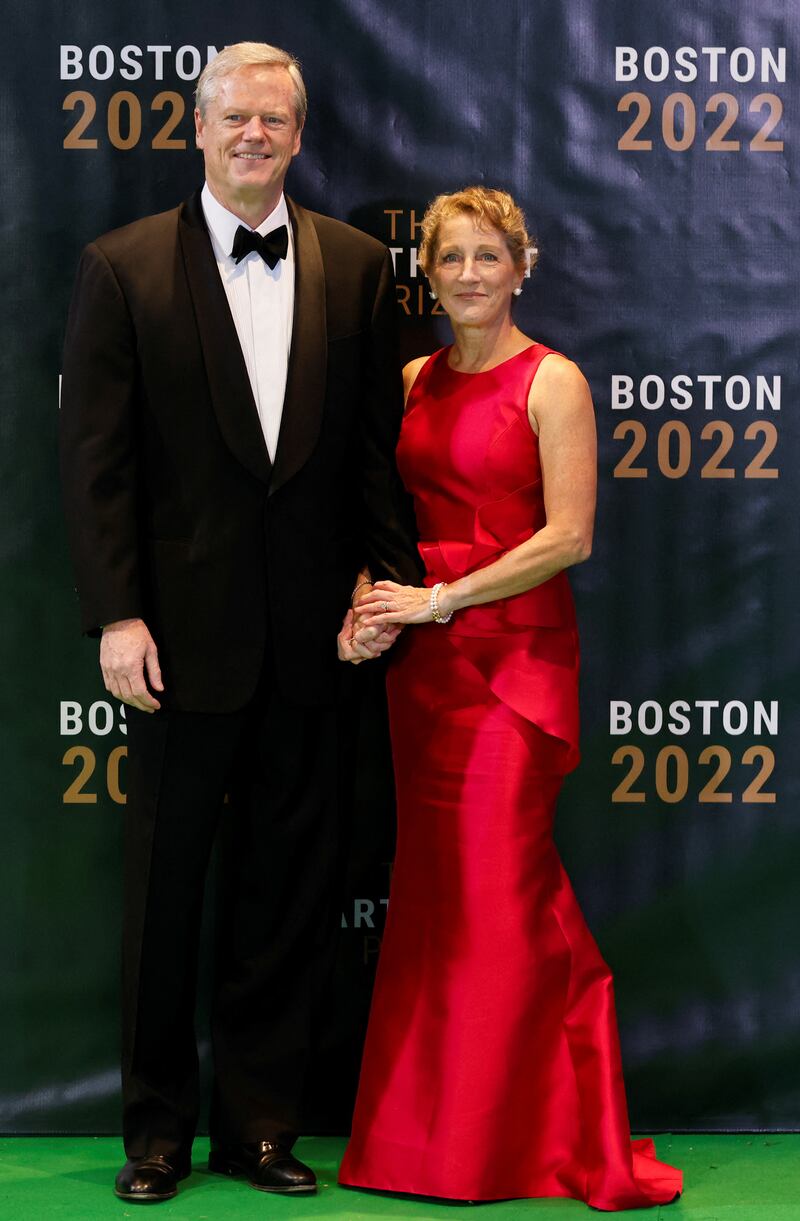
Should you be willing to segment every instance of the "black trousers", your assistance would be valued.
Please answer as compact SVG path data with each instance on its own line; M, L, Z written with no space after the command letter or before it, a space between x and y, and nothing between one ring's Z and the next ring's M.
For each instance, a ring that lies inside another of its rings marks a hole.
M128 709L128 796L125 815L125 889L123 935L123 1131L127 1155L188 1154L197 1125L199 1104L198 1061L194 1023L199 935L204 888L212 846L221 820L217 952L212 1021L215 1086L210 1119L212 1138L232 1143L280 1138L291 1144L298 1132L315 1012L328 977L334 951L343 864L342 810L347 808L342 754L352 736L348 706L308 708L295 705L265 680L249 707L232 714L197 714L164 710L151 715ZM220 819L225 792L231 797Z

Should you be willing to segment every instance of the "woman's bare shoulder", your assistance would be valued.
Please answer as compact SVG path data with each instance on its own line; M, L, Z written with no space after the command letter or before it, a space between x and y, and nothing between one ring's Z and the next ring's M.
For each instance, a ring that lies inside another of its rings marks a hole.
M568 390L582 390L586 385L586 380L579 366L573 361L560 353L554 351L547 353L542 361L533 385L538 382L541 389Z
M414 359L406 364L403 369L404 398L407 400L409 394L420 371L430 358L430 354Z
M580 417L593 417L593 408L590 388L586 379L577 364L559 353L551 352L544 358L533 380L528 397L528 414L534 432L538 434L543 423L548 419L564 424Z

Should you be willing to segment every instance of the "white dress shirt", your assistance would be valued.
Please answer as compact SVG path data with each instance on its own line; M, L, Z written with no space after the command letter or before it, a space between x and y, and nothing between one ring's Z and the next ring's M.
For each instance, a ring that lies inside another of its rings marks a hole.
M239 226L250 228L215 199L206 182L201 195L202 207L211 238L213 250L239 339L270 459L274 461L283 408L292 331L294 299L294 255L292 231L285 196L281 195L278 205L256 230L262 236L285 223L289 236L287 256L271 270L259 254L251 252L237 265L231 256L235 234Z

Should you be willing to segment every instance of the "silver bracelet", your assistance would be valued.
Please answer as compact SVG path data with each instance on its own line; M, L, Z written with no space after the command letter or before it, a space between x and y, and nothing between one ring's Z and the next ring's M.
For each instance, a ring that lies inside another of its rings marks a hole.
M351 595L351 607L355 606L354 605L355 599L358 592L361 588L368 585L370 586L374 583L370 580L365 580L358 583Z
M453 615L452 609L445 617L440 613L438 603L439 592L446 586L447 582L438 582L432 587L430 595L430 608L433 621L438 624L446 624L452 619Z

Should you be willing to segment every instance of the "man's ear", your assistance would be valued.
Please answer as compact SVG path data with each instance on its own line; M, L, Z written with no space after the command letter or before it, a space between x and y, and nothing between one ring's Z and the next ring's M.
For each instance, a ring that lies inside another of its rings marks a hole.
M301 150L302 140L302 136L304 128L304 121L298 128L293 149L292 156L296 156Z

